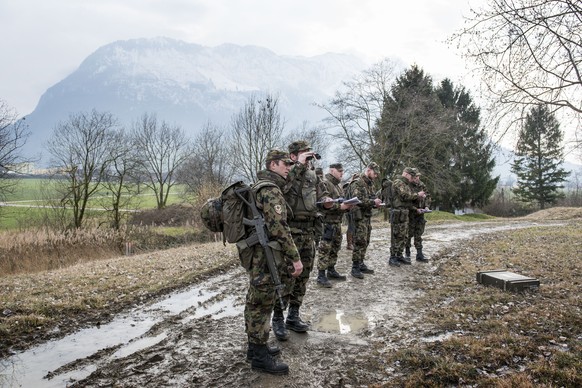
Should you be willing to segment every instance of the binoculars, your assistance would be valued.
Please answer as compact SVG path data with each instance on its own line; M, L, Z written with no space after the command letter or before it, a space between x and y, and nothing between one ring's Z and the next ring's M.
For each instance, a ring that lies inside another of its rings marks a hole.
M317 153L313 153L315 154L312 156L307 157L306 160L312 160L314 158L318 160L322 159L321 158L321 155Z

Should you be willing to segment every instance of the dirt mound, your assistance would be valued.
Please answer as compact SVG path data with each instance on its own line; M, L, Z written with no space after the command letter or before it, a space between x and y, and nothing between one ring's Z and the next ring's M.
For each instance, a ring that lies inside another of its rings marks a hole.
M582 207L556 207L552 208L541 210L524 217L524 219L537 220L565 220L582 218Z

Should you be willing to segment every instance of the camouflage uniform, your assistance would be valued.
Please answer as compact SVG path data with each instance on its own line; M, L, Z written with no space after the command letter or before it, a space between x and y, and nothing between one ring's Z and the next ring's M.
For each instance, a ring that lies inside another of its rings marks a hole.
M303 272L298 278L294 278L289 279L292 284L289 300L289 306L301 306L310 274L314 264L315 252L315 235L317 226L317 222L316 218L318 209L315 202L320 201L328 194L319 192L316 185L316 175L311 169L304 165L296 164L289 174L287 188L285 194L287 202L293 211L293 216L289 220L289 225L303 264Z
M303 271L296 279L285 273L280 280L285 284L285 298L289 306L289 312L285 323L287 328L299 332L304 332L308 331L308 325L299 318L299 310L306 292L307 284L314 264L315 254L315 240L318 208L316 202L321 201L327 193L319 193L317 189L317 177L311 166L311 161L305 164L295 164L287 177L287 183L284 190L284 196L288 206L292 211L291 216L288 222L295 244L299 252L303 266ZM279 306L275 305L273 317L273 327L277 339L284 340L288 339L288 334L280 324L282 313ZM289 153L296 153L311 149L308 142L303 141L296 141L289 146Z
M361 202L359 205L354 207L350 210L351 218L354 224L354 244L352 256L352 275L354 275L354 269L360 269L356 272L372 273L372 270L368 270L364 263L367 248L370 242L372 209L375 208L375 191L373 187L373 181L367 177L365 173L361 173L359 177L355 177L349 185L349 192L350 197L357 197ZM380 168L373 161L368 167L372 166L375 171Z
M419 198L413 202L409 210L409 220L408 237L406 245L407 252L411 247L412 239L414 239L414 245L415 249L420 250L422 249L422 238L425 228L426 221L423 213L418 214L417 209L423 209L430 206L430 197ZM410 182L410 185L413 192L426 191L426 186L421 180L418 184L414 182Z
M249 259L244 259L242 255L252 255L250 259L250 268L247 268L250 284L247 294L244 314L246 332L250 344L263 345L267 343L270 328L269 323L270 316L276 301L276 295L273 283L266 262L266 258L263 248L259 244L247 249L251 252L241 252L241 262L246 263ZM277 186L266 186L256 192L256 205L263 213L268 236L270 241L275 242L274 246L281 250L273 249L275 256L280 258L277 263L279 268L280 276L290 276L288 267L292 262L301 260L292 237L287 221L287 208L282 192L286 180L276 173L264 169L257 174L259 181L252 187L257 187L260 182L265 180L274 182Z
M337 262L338 253L341 247L343 238L342 237L341 225L344 212L341 208L341 203L334 203L332 207L324 212L324 230L323 235L318 247L319 258L318 259L318 270L332 270L335 266ZM339 184L340 180L328 173L319 185L320 191L329 193L331 198L335 199L344 197L344 193L342 188Z
M408 240L409 218L409 210L413 202L419 199L418 193L413 191L409 181L404 177L400 177L394 180L392 187L392 204L390 217L391 229L391 236L390 259L389 264L398 266L398 261L408 264L411 262L405 260L402 255Z

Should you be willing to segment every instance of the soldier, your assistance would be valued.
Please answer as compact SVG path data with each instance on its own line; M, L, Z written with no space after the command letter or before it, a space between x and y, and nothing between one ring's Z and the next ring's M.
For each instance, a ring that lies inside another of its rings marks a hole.
M318 262L318 272L317 283L322 286L328 288L333 287L328 279L341 280L346 280L346 276L339 274L335 268L339 251L342 243L342 237L341 224L343 215L353 206L342 202L335 202L332 207L324 212L323 217L324 223L322 239L319 243L318 248L319 257ZM329 172L319 184L320 191L329 193L332 199L337 200L344 197L344 193L343 189L340 185L343 175L343 167L341 163L337 163L329 165Z
M292 215L288 222L296 246L303 264L303 273L295 279L284 275L281 280L286 286L286 293L285 298L289 305L289 310L286 321L284 321L283 311L280 306L276 303L273 313L272 323L273 331L277 339L283 341L289 338L288 329L302 334L308 331L309 325L302 321L299 312L306 290L308 280L314 263L315 249L316 217L319 210L323 210L324 206L318 208L317 201L332 201L325 193L318 193L317 186L317 178L312 165L313 159L319 155L315 154L307 141L301 140L289 145L289 156L295 163L287 178L284 194L287 204L292 211ZM334 204L330 202L325 207L330 207Z
M352 255L352 268L351 275L357 278L364 279L364 273L370 274L374 272L371 268L367 267L364 261L366 252L370 241L372 209L381 206L381 199L376 197L373 187L373 182L380 174L378 163L370 162L362 174L353 178L348 189L350 197L357 197L361 202L358 206L354 207L350 211L354 225L354 247Z
M248 344L247 359L250 359L252 369L275 374L287 374L289 369L287 364L278 361L272 357L281 351L276 347L268 347L267 343L269 335L269 321L276 299L276 294L266 262L265 252L261 246L258 244L239 252L240 258L249 275L250 282L246 298L244 315ZM281 150L270 150L266 158L266 170L262 170L257 174L258 180L253 186L256 200L256 206L263 212L268 238L280 247L278 251L273 249L274 255L281 255L280 276L287 275L294 278L301 274L303 267L287 222L287 208L282 192L286 179L293 163L289 158L287 153ZM287 266L294 269L291 273Z
M421 173L416 170L416 175L412 179L410 185L413 192L424 191L427 197L420 197L415 201L413 201L409 213L409 219L408 236L405 248L405 260L410 262L411 254L411 244L413 238L416 251L416 260L422 262L428 262L428 260L423 254L422 236L425 229L426 220L424 216L425 212L429 209L430 203L430 195L426 193L425 189L425 185L420 179Z
M403 170L402 176L394 180L392 187L392 205L390 217L391 229L391 241L389 265L394 266L400 266L400 263L411 264L410 258L407 259L402 256L408 237L409 210L411 203L427 196L424 191L414 192L409 184L418 173L418 169L407 167Z

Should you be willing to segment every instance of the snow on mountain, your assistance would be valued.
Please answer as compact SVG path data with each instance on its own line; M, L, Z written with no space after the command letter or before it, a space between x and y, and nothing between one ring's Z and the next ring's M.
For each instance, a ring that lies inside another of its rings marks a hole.
M313 106L314 102L326 102L342 84L366 68L366 64L355 56L329 53L313 57L280 56L265 48L230 44L208 47L167 38L160 38L138 39L114 42L98 49L83 61L77 70L45 92L34 111L26 118L32 134L24 150L29 155L37 154L51 134L55 125L68 119L71 114L95 110L110 112L119 118L120 122L128 127L144 113L155 113L160 120L178 124L190 135L195 135L209 120L219 125L228 125L233 115L238 113L253 93L259 98L268 92L279 96L282 118L286 120L288 128L294 128L305 122L318 123L326 113Z

